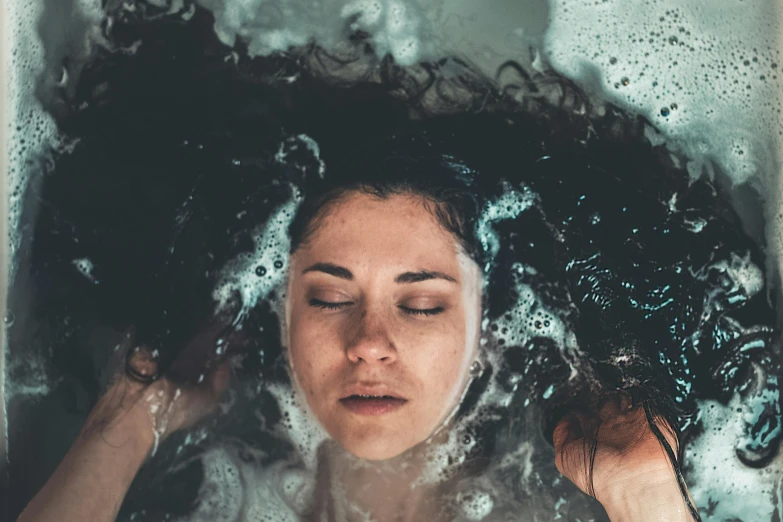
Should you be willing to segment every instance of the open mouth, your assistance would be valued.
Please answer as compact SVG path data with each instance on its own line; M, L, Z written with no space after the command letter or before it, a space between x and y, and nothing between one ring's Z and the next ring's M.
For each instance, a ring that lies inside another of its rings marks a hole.
M346 408L353 413L360 415L366 415L370 416L381 415L395 411L407 403L407 400L396 397L385 395L373 395L355 394L342 398L339 402Z

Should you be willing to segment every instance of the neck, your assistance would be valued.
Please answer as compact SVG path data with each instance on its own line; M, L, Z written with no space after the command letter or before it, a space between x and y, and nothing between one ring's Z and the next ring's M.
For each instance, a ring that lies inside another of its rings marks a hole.
M330 440L320 446L318 461L318 490L314 514L329 514L318 519L333 522L409 522L424 520L436 522L441 519L436 498L439 492L437 484L422 484L419 480L427 466L427 453L424 446L420 445L395 458L384 461L369 461L358 458L344 450L339 444ZM445 443L454 420L455 408L427 441L433 444ZM474 381L472 375L468 384Z
M425 466L421 455L408 455L381 462L364 461L349 454L335 444L327 444L330 446L321 460L324 491L322 500L329 504L320 506L321 512L327 511L333 514L333 519L341 521L408 522L416 520L435 520L435 512L431 513L430 500L435 492L433 487L413 486Z

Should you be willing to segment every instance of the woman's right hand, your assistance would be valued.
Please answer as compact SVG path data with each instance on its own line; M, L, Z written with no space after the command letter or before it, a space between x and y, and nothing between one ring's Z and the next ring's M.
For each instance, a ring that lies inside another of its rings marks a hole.
M231 370L229 360L224 360L212 369L202 368L204 378L197 384L176 383L164 376L150 382L145 382L136 378L121 367L117 372L112 383L91 412L83 429L83 434L99 432L105 437L118 437L124 440L129 436L134 436L154 449L155 445L177 430L190 427L203 417L213 412L229 383ZM155 375L158 369L151 350L144 346L133 346L133 333L126 333L120 351L121 360L126 360L139 375ZM208 328L192 340L183 352L182 359L200 351L215 338L213 328Z
M190 427L203 417L213 412L230 379L230 363L226 361L210 372L202 383L195 385L176 384L167 378L162 377L150 383L143 383L124 373L119 373L91 412L82 430L82 435L99 434L110 444L122 442L133 436L152 450L169 435L177 430Z
M157 375L157 367L150 349L134 346L132 334L126 334L118 354L117 362L120 367L108 389L92 410L81 432L61 463L38 494L33 498L19 518L19 522L40 522L54 520L65 522L109 522L114 520L130 485L143 462L162 440L178 429L189 427L216 408L220 397L228 384L231 370L230 361L213 358L218 331L210 327L194 339L182 353L183 360L174 361L180 375L210 366L204 362L218 363L204 371L204 377L196 384L179 384L165 377L145 383L125 372L126 357L135 372L140 375Z

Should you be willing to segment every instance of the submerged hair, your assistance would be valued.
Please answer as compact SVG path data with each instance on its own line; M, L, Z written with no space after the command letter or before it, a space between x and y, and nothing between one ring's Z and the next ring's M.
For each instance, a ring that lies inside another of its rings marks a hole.
M314 45L252 60L238 50L239 59L213 37L210 18L200 10L188 24L118 20L110 36L120 49L145 35L134 56L105 49L48 103L63 134L79 140L56 160L57 175L45 183L34 261L44 258L48 244L74 250L91 247L99 264L112 267L89 297L111 325L138 322L139 339L163 354L156 375L172 376L171 365L204 322L216 320L236 338L235 352L244 356L242 375L251 381L281 378L279 336L268 303L262 302L239 324L214 315L213 288L223 265L254 250L257 229L291 198L291 184L305 195L290 229L292 251L305 242L329 207L353 191L383 198L398 194L420 195L441 224L483 268L489 265L485 312L494 356L470 390L460 413L467 417L481 405L481 395L491 387L510 398L507 407L469 433L485 445L466 458L465 472L487 471L491 453L518 434L530 400L545 416L537 435L546 437L571 410L597 421L602 404L622 394L628 395L667 454L693 518L700 516L685 492L681 469L682 443L670 444L665 430L693 429L697 398L726 398L738 390L747 371L765 372L771 391L766 397L746 391L764 413L749 428L748 454L761 466L775 454L779 438L780 412L771 327L743 327L743 323L773 323L769 304L720 271L721 262L751 267L762 258L710 181L692 180L663 147L653 147L643 136L650 124L611 106L595 107L573 83L551 72L537 73L510 61L490 80L465 61L451 57L406 68L374 53L366 37L355 34L342 50L328 52ZM320 148L318 157L308 153L278 161L280 144L298 135L308 135ZM97 203L75 208L64 197L83 184L91 202L118 200L111 216ZM492 253L478 231L482 211L495 207L497 215L485 230L503 238ZM502 195L512 191L524 195L512 202L520 211L503 213ZM197 377L214 352L203 352L185 377ZM557 323L578 342L570 344L544 331ZM596 437L585 443L585 468L592 472ZM120 197L123 190L138 193L130 205ZM61 246L64 236L81 239L80 245Z

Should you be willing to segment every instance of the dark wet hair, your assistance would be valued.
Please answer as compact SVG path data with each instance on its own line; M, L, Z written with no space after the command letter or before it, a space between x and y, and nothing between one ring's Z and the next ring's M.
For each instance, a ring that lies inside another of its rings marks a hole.
M304 198L289 229L292 252L296 251L316 229L325 212L333 205L352 192L367 194L382 199L395 195L415 195L421 197L424 204L444 229L452 234L467 254L480 263L482 259L481 247L475 232L481 205L474 180L475 172L454 156L438 149L424 134L411 133L393 136L384 142L363 150L340 165L330 166L325 177L312 180L304 189Z
M368 194L382 199L393 195L408 194L420 196L443 227L453 234L466 251L485 271L485 276L490 279L490 293L484 296L488 316L494 317L505 312L510 296L506 273L511 269L509 261L521 259L504 246L501 251L499 273L490 273L494 259L483 247L477 235L477 227L482 210L505 191L512 190L508 180L517 178L508 172L508 163L483 162L487 172L472 165L482 164L480 151L467 151L465 157L473 157L473 164L458 152L465 139L476 139L472 133L461 134L461 121L470 122L473 118L447 117L441 123L432 115L428 120L405 126L388 138L362 143L361 153L342 158L333 158L334 163L327 163L324 176L314 175L300 182L304 196L289 230L292 252L305 243L328 213L331 206L353 192ZM584 435L584 464L589 473L588 488L594 497L592 472L598 445L598 432L601 424L599 412L609 403L623 401L644 411L643 420L661 444L670 461L683 496L695 520L699 520L699 515L689 499L680 464L682 457L678 431L680 411L661 383L643 348L631 335L622 334L620 338L603 339L610 347L608 353L627 356L631 361L628 367L621 369L596 359L582 361L584 374L574 382L558 375L555 366L551 382L559 382L555 398L543 408L542 431L552 444L552 432L558 422L578 412L583 422L575 431ZM546 216L542 208L533 208L527 213L536 216L531 219L515 220L504 225L525 230L525 237L551 241L535 259L526 260L553 279L569 278L563 271L568 260L578 255L578 249L569 251L568 245L558 243L556 231L546 225ZM536 187L542 181L536 177L550 172L537 168L532 161L522 179ZM481 130L493 136L518 131L487 120ZM474 397L483 393L488 381L478 381L470 393ZM569 301L568 290L560 289L560 300ZM483 177L494 180L483 184L477 180ZM487 431L486 427L475 426L475 432ZM460 414L468 413L471 406L464 406ZM536 287L551 296L553 290ZM600 324L591 324L591 328L601 328ZM494 446L489 444L484 451L490 451ZM490 431L499 427L491 423Z
M424 195L438 218L476 260L485 256L474 233L481 207L510 187L529 186L539 197L531 210L493 225L504 240L495 258L486 312L491 319L501 318L516 298L512 266L521 259L536 271L526 280L575 332L585 356L583 371L572 381L563 353L540 337L506 351L505 368L487 368L463 408L469 409L491 377L512 388L512 373L528 375L518 394L540 398L550 385L558 385L549 400L538 400L545 415L544 433L572 409L594 417L603 403L625 393L641 408L681 480L680 461L658 428L661 418L677 429L692 422L697 398L729 398L751 367L776 375L779 363L771 348L772 330L761 327L750 334L740 324L772 323L772 312L762 296L742 296L708 267L711 260L749 251L756 265L763 259L711 182L692 180L663 147L653 147L643 136L648 123L609 105L594 111L585 94L568 80L552 73L532 73L514 62L502 65L494 82L460 59L449 58L405 68L373 53L367 37L357 34L340 54L311 46L252 61L241 49L227 49L214 37L211 18L199 9L190 23L119 21L105 27L116 50L104 50L80 72L71 70L70 84L44 101L64 134L80 141L57 157L55 173L27 197L42 202L31 254L38 314L67 313L72 323L99 321L122 328L136 321L141 337L172 352L171 359L215 311L211 291L224 263L252 251L255 232L276 206L288 200L292 183L304 191L304 200L291 230L294 248L304 241L321 211L348 191L359 190L382 197L402 192ZM265 302L245 324L244 376L256 379L275 378L280 352L276 322ZM767 399L763 416L747 430L755 434L747 452L758 466L768 461L778 445L769 428L779 426L780 408ZM503 414L507 424L487 423L484 451L470 462L486 462L493 449L511 440L527 410L515 400ZM322 179L313 155L282 164L275 159L280 146L303 133L318 143L326 171ZM79 378L91 365L78 336L64 329L73 340L53 348ZM69 261L87 255L94 261L100 285L87 285ZM707 292L719 306L701 327ZM587 445L586 457L591 463L596 447ZM72 313L75 293L83 310ZM133 55L115 51L124 45L135 50ZM703 281L693 275L701 270L709 272Z

